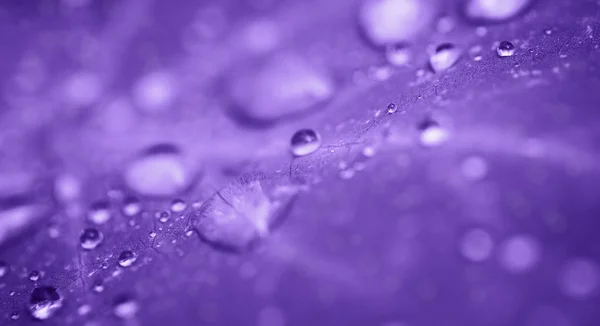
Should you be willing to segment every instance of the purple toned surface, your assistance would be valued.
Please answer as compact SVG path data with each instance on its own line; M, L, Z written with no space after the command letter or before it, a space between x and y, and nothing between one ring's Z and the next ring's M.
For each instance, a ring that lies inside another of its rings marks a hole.
M0 279L0 325L36 324L26 309L35 285L54 285L64 298L63 307L40 325L353 325L398 326L455 325L592 326L600 322L599 156L600 152L599 5L598 1L537 0L518 17L488 25L484 36L462 15L458 1L429 1L434 19L417 33L410 31L411 60L403 67L387 66L383 49L371 46L358 27L358 1L98 1L76 9L58 1L9 1L0 5L0 39L5 44L1 56L3 97L0 114L1 227L0 258L9 268ZM294 202L276 227L251 250L240 254L219 250L198 233L199 206L223 188L252 203L253 214L280 210L263 192L270 187L292 192ZM323 144L316 153L291 159L289 139L300 128L318 129ZM462 50L460 60L450 69L435 74L428 68L429 52L443 42L451 42ZM451 134L440 147L425 147L419 125L426 118L433 118ZM253 69L280 57L291 58L294 68L255 79ZM81 250L80 234L88 226L103 232L103 242L94 250ZM250 124L234 111L244 102L261 117L276 115L276 122ZM55 189L57 176L71 175L82 186L71 196ZM273 184L246 189L239 176L265 172ZM95 226L90 207L106 200L111 218ZM517 50L512 57L498 58L495 45L504 39L515 43ZM436 20L446 14L456 25L449 33L436 31ZM139 309L131 316L114 306L131 296ZM186 201L186 211L161 216L176 198ZM132 250L137 257L130 267L117 264L123 250ZM144 212L128 216L124 209L134 197ZM144 96L142 77L150 85L160 84L150 99ZM286 177L307 187L276 188ZM160 154L160 164L141 160L148 152ZM230 79L240 75L240 90L231 95ZM68 88L76 76L83 77L85 88ZM398 105L398 112L386 115L390 101ZM252 27L271 31L253 38ZM39 281L30 280L30 271L41 271ZM13 207L27 207L19 220ZM481 60L475 60L474 46L480 46ZM178 151L167 146L147 148L159 144L177 144ZM321 73L331 77L331 82L314 76ZM93 288L102 279L103 292ZM21 227L7 222L26 221Z

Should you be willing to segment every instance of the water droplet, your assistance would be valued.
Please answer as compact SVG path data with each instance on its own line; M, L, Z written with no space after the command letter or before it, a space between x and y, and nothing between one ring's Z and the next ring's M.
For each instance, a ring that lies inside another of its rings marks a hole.
M56 198L63 203L67 203L72 202L78 199L80 195L81 191L81 185L79 180L75 176L68 174L63 174L56 178L54 183L55 193Z
M130 250L126 250L122 251L118 258L118 264L122 267L130 267L137 259L137 255L133 252Z
M151 238L155 238L157 235L157 233L153 231L152 230L149 234L150 239Z
M170 216L168 212L161 212L159 215L159 221L162 223L166 223L169 219Z
M136 192L142 195L156 197L168 197L183 192L189 186L192 181L192 176L189 170L184 164L183 159L177 147L173 145L158 145L147 150L135 160L129 164L125 171L124 176L127 186Z
M8 272L9 269L8 264L2 261L0 261L0 278L5 276Z
M486 176L488 169L487 163L485 159L481 157L477 156L472 156L467 158L462 162L461 166L461 170L464 177L469 180L474 181L481 180Z
M489 233L484 230L480 229L472 229L465 234L462 239L460 246L460 250L463 256L467 259L474 262L480 262L485 260L489 258L491 254L493 247L493 241Z
M429 62L431 67L434 72L438 73L446 70L450 68L456 64L462 55L462 51L458 48L452 44L448 43L443 43L437 47L434 54L430 56Z
M87 228L83 230L80 236L80 244L83 249L88 250L92 250L98 247L102 242L104 237L102 233L98 230L94 228Z
M514 17L526 9L531 1L532 0L469 0L466 5L465 12L468 19L479 21L481 20L486 21L503 21Z
M550 35L554 32L550 29L547 29L543 32L547 35Z
M387 110L389 114L392 114L397 112L398 110L398 106L394 103L389 103L387 107Z
M442 127L437 123L433 121L427 120L418 127L421 131L420 138L420 142L422 146L427 147L435 147L440 146L447 142L450 136L449 131Z
M102 280L95 280L92 288L94 292L99 293L103 292L104 290L104 286Z
M142 209L141 203L135 198L131 198L131 197L126 199L122 209L123 214L126 216L131 217L136 215L140 213Z
M286 322L282 311L278 308L274 306L267 306L262 308L258 315L258 321L257 326L285 326Z
M428 2L415 0L364 0L359 10L359 23L363 33L369 41L376 46L380 46L402 42L415 37L433 20L433 9Z
M114 309L114 314L118 317L124 319L131 319L135 317L139 309L139 305L136 301L131 298L127 296L121 296L115 300Z
M10 316L11 320L18 320L20 318L20 314L17 312L13 312Z
M34 270L29 273L29 279L34 282L37 282L41 276L41 273L38 271Z
M291 141L291 150L293 155L298 156L304 156L313 153L319 149L321 142L320 137L317 132L311 129L302 129L293 134Z
M445 34L450 32L455 28L456 24L453 18L449 16L443 16L438 20L437 25L437 32Z
M103 88L102 82L99 76L93 73L83 71L74 74L65 81L63 92L65 97L70 101L72 105L79 106L88 106L97 101L102 94Z
M147 112L155 112L169 109L176 96L175 80L169 73L156 71L148 74L140 78L134 87L133 94L134 101L138 108Z
M295 201L299 188L282 179L274 178L268 178L261 174L243 176L218 192L205 202L200 209L190 213L193 219L197 232L202 239L216 248L228 251L241 252L249 250L262 239L270 234L285 217Z
M502 41L499 45L497 49L497 54L501 57L509 57L513 55L516 51L516 47L512 42L508 41Z
M172 202L170 208L172 212L176 213L180 213L184 211L187 207L186 203L182 200L178 199Z
M346 169L345 169L339 172L339 175L340 179L345 180L351 179L355 175L356 171L354 169L350 168Z
M503 243L500 249L499 263L507 270L512 273L520 273L528 271L538 262L541 254L541 249L537 241L532 237L525 235L518 235L510 238Z
M386 47L386 58L389 64L398 67L405 66L410 62L411 58L411 54L409 48L404 44L395 44Z
M486 36L488 31L486 27L482 26L480 26L475 29L475 34L480 37L482 37Z
M365 157L370 158L375 156L376 152L375 148L371 146L365 146L362 151L362 155Z
M585 299L592 295L598 288L600 284L600 269L596 263L590 260L581 258L576 258L567 263L560 274L559 283L561 290L568 296L574 299Z
M45 320L51 317L62 307L63 303L63 299L59 293L56 288L49 286L40 286L42 287L37 287L32 291L29 304L29 311L34 318L41 320Z
M86 304L82 305L77 309L77 311L80 316L84 316L90 313L92 309L90 305Z
M335 82L327 71L310 63L304 58L294 55L276 55L261 63L249 65L232 76L228 88L232 102L229 108L232 116L242 123L259 126L269 125L283 119L287 119L319 109L334 96Z
M97 201L91 205L90 209L88 213L88 219L96 224L103 224L107 222L112 216L109 203L105 201Z

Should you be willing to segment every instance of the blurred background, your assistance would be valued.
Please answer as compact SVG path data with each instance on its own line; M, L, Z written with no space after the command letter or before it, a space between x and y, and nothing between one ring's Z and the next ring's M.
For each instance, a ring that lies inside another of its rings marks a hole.
M5 0L0 3L0 218L0 325L246 325L269 326L320 325L425 326L435 325L590 326L600 323L600 123L600 39L600 2L596 0L177 0Z

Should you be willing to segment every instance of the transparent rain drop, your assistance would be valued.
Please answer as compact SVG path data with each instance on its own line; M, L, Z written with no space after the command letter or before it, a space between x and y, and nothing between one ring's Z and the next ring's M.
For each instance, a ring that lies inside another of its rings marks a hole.
M169 109L173 102L176 96L177 89L175 79L169 73L162 71L156 71L147 74L139 79L134 87L133 94L134 101L138 108L146 112L156 112Z
M123 205L122 210L123 214L126 216L131 217L136 215L140 213L142 209L142 207L140 201L135 198L130 197L126 199Z
M187 207L186 203L182 200L178 199L175 199L171 204L170 208L172 212L176 213L180 213L184 211Z
M389 103L387 107L387 112L390 114L396 113L398 110L398 106L394 103Z
M29 311L33 317L39 320L45 320L53 316L63 305L63 298L59 293L56 288L49 286L43 286L34 288L31 294L30 298L29 307Z
M398 67L406 66L410 62L411 58L411 54L410 50L408 46L404 44L393 44L395 45L390 45L386 47L386 53L385 51L387 62L392 65Z
M525 10L531 2L533 0L467 0L465 8L465 14L468 19L476 21L490 21L490 22L507 20L516 16Z
M124 173L125 182L130 189L142 195L154 197L168 197L182 192L189 187L193 179L192 173L188 167L184 164L183 158L178 148L174 145L168 144L152 146L144 152L128 165Z
M420 135L420 142L422 146L427 147L437 147L442 145L446 143L450 137L449 131L438 124L436 121L426 120L420 124L419 128L421 132Z
M295 133L292 137L290 142L291 150L292 154L296 156L304 156L313 153L319 149L321 142L319 134L315 131L311 129L301 129Z
M105 223L111 219L112 215L108 201L98 201L93 203L92 204L88 212L88 219L94 223L99 225Z
M118 264L122 267L130 267L137 260L137 256L133 251L129 250L126 250L122 251L118 258Z
M508 41L501 41L497 48L497 52L498 56L503 57L509 57L513 55L516 51L516 47L512 42Z
M135 300L128 296L121 296L116 299L114 305L113 311L116 316L123 319L130 319L134 318L139 310L139 304Z
M443 43L436 48L435 53L430 56L429 61L430 66L434 72L438 73L446 70L450 68L456 64L462 55L462 50L450 43Z
M435 11L428 1L408 0L364 0L361 5L358 16L360 26L363 34L369 42L376 46L380 46L403 42L411 39L418 35L426 27L430 24L433 19Z
M34 270L29 273L29 279L34 282L36 282L40 279L41 275L42 274L38 271Z
M600 284L600 269L598 264L588 259L580 258L576 258L570 260L564 267L561 272L559 278L559 285L564 294L574 299L586 299L588 298L597 291Z
M94 228L87 228L82 231L80 238L80 244L83 249L88 250L92 250L98 247L102 242L104 238L103 234L98 230Z
M291 208L300 189L299 187L275 176L271 178L261 174L252 174L243 176L215 194L199 208L190 213L197 233L202 239L217 249L233 252L243 252L249 250L261 240L269 235L283 220Z
M228 82L228 89L232 102L229 108L232 117L241 123L258 126L262 126L272 124L280 120L294 117L314 111L320 108L333 97L335 88L334 80L326 70L311 63L303 57L291 54L278 54L270 57L261 62L239 69Z

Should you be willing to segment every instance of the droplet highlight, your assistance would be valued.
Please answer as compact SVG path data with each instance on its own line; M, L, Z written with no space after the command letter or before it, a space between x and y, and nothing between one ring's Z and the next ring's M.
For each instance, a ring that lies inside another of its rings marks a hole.
M124 267L124 268L132 266L137 259L137 256L133 251L129 250L124 250L126 251L122 251L118 258L118 262L119 266Z
M102 242L104 238L103 234L98 230L94 228L87 228L82 231L80 238L80 244L83 249L88 250L92 250L98 247Z
M315 131L311 129L302 129L293 134L290 144L292 154L296 156L305 156L313 153L319 149L321 141L319 134Z
M434 72L439 73L447 70L454 66L458 62L462 55L462 50L450 43L445 43L438 46L435 51L430 57L429 62L431 68Z
M49 286L42 286L40 287L36 287L32 292L30 298L29 307L29 311L33 317L39 320L46 320L52 317L63 305L63 298L59 293L56 288Z

